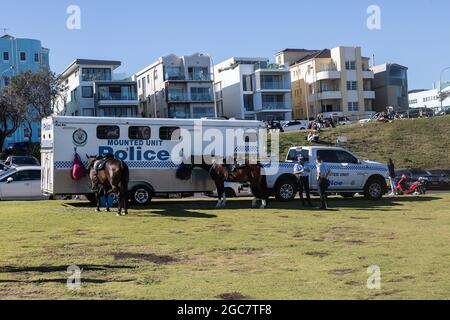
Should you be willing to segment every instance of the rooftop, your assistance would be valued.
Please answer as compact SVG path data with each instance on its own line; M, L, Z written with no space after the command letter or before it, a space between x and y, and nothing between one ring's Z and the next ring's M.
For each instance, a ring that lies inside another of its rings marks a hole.
M83 59L77 59L71 64L61 73L59 77L63 78L70 74L74 72L78 66L82 65L103 66L109 66L114 68L112 69L116 69L121 66L121 61L107 60Z

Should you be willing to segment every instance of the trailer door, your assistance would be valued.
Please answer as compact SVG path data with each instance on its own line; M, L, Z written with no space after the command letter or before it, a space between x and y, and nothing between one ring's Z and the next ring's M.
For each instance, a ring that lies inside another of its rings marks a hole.
M46 195L53 195L54 168L53 163L54 155L52 151L53 150L43 150L42 153L41 158L42 162L41 160L42 171L41 178L42 184L41 182L42 193Z

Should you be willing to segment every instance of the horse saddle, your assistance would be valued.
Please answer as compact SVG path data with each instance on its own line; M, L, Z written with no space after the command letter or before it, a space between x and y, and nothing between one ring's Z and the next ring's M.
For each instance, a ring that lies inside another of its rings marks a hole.
M106 164L109 160L114 159L112 156L113 155L105 155L103 156L98 158L94 163L93 167L96 172L98 172L104 169Z

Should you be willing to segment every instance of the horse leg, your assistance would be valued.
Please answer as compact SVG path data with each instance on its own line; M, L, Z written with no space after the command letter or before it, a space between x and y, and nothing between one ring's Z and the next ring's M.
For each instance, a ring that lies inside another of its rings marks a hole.
M121 201L120 192L117 186L112 186L112 193L117 197L118 203L118 210L116 215L118 216L122 216L122 210Z
M127 187L122 185L121 186L121 193L122 209L124 210L124 214L125 216L128 215L128 200Z
M258 199L255 197L252 201L252 208L256 208L258 203Z
M260 200L262 201L261 207L259 208L264 209L265 209L267 205L267 201L264 199Z
M111 211L110 208L108 199L108 195L105 189L103 192L103 196L105 200L106 206L106 212L110 212Z
M223 206L223 200L225 191L224 188L224 182L222 181L220 182L216 181L216 184L218 196L218 202L216 206L216 208L219 208Z
M96 206L96 210L94 211L98 212L102 211L100 209L100 196L99 192L95 192Z

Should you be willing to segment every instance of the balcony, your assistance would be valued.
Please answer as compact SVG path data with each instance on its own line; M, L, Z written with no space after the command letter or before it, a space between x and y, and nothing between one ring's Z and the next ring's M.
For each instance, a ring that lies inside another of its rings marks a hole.
M168 92L167 95L167 101L173 103L200 102L213 102L213 98L212 95L208 94L191 94L190 98L188 95L184 93L172 92Z
M362 72L363 79L374 79L374 75L373 71L367 70L363 71Z
M258 107L255 108L255 111L259 112L272 111L288 111L292 110L292 108L290 104L285 102L262 102L262 105Z
M331 79L339 79L341 78L341 74L340 71L333 70L329 70L325 71L321 71L316 74L317 81Z
M335 100L342 99L342 95L341 91L324 91L315 95L311 95L310 97L310 101L319 100Z
M365 89L364 94L364 99L375 99L375 91L366 91Z
M285 82L268 82L263 81L261 84L260 90L291 90L291 83Z

